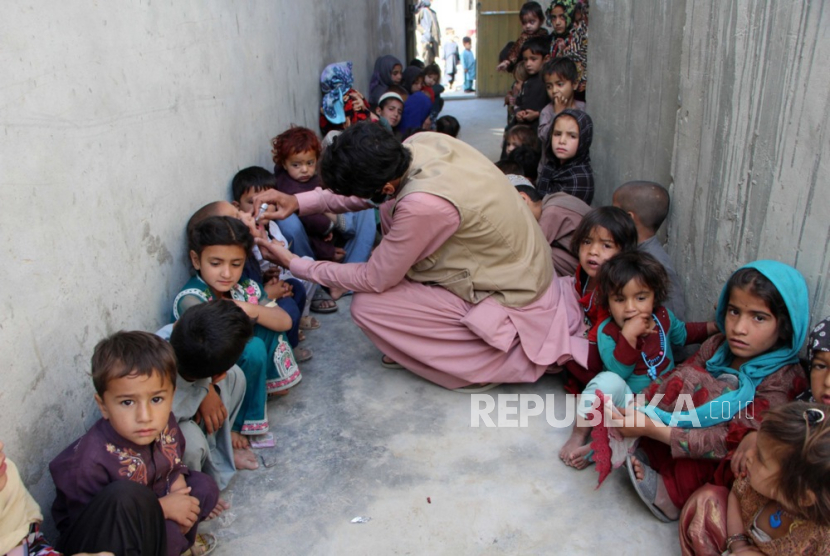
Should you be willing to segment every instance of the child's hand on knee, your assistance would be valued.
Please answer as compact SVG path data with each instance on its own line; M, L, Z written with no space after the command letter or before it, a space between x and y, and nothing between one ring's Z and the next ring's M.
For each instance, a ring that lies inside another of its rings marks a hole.
M190 530L197 521L199 516L200 506L198 499L190 495L191 487L186 487L185 489L173 492L159 499L159 501L162 507L165 519L173 521L179 525L184 533Z

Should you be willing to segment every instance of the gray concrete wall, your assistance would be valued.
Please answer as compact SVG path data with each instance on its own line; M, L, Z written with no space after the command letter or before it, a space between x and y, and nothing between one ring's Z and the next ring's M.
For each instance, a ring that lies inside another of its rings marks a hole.
M97 418L87 369L95 342L118 329L155 329L169 320L172 298L186 278L183 226L190 214L202 204L229 196L229 180L238 169L253 164L271 167L269 138L295 123L317 129L320 72L326 64L346 59L353 60L357 87L367 92L374 57L384 53L404 54L403 2L297 2L289 0L243 2L203 1L94 3L83 6L50 0L36 4L14 1L3 6L0 103L0 181L2 311L0 325L3 383L0 389L0 437L41 504L50 503L52 485L45 464Z
M590 86L587 93L587 109L594 122L594 140L591 154L596 183L595 205L610 204L613 191L619 184L636 179L646 179L667 185L670 181L671 159L674 139L680 77L679 69L686 0L599 0L591 2L589 49L588 53Z
M599 203L608 202L614 187L631 178L651 179L671 186L672 208L668 223L668 250L684 283L691 318L707 318L725 280L739 265L760 258L773 258L793 265L804 274L810 287L812 321L830 314L827 275L830 264L830 179L830 140L828 133L830 74L825 67L830 55L829 16L826 1L778 2L768 0L618 1L594 1L591 14L589 111L594 118L596 131L592 151Z

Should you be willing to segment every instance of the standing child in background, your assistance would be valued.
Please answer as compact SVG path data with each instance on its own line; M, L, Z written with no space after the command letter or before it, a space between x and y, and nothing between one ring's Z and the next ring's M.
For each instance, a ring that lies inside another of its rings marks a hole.
M573 276L579 263L570 248L573 235L583 218L592 208L577 198L562 192L555 193L544 197L534 187L525 185L517 185L516 188L527 204L540 226L551 247L552 260L557 276Z
M546 105L540 114L539 120L538 135L541 145L545 145L549 142L551 129L554 117L565 109L575 109L584 111L586 103L575 100L574 93L578 78L578 74L575 63L567 58L561 57L548 60L543 66L542 75L546 90L550 103ZM547 149L543 149L538 171L540 174L547 159Z
M454 30L448 27L445 30L446 35L443 44L444 73L446 78L448 90L452 90L460 58L458 46L455 40Z
M462 40L464 50L462 53L462 64L464 72L464 92L470 93L475 91L474 86L474 82L476 78L476 60L471 50L472 44L470 37L465 36Z
M591 204L594 194L594 182L590 159L590 148L592 140L592 120L585 112L566 108L554 118L550 141L543 148L547 153L547 161L539 175L537 189L546 194L562 191L580 198L587 204Z
M444 105L444 100L441 96L445 88L440 84L441 78L441 71L438 65L433 63L425 67L422 73L424 81L423 91L429 96L432 102L432 109L430 113L430 118L432 122L436 121Z
M599 275L602 265L618 253L636 250L636 230L630 217L621 209L606 206L594 209L587 213L574 232L571 242L571 250L579 261L573 280L573 290L584 312L584 323L587 328L586 338L589 342L587 368L582 368L572 362L565 366L574 379L566 385L566 389L573 393L581 392L587 383L602 370L602 363L597 345L598 326L610 316L609 311L599 302L598 295Z
M588 418L598 390L610 398L617 407L628 406L634 395L639 393L660 376L674 368L675 362L673 347L702 342L718 330L714 322L684 323L663 306L669 287L667 274L661 264L649 254L635 250L616 255L603 264L599 274L597 302L611 314L597 327L597 345L604 369L590 380L581 395L577 407L577 417L572 434L560 453L560 457L567 465L580 469L589 464L591 447L587 442L591 429Z
M197 274L187 282L173 301L173 316L176 321L191 307L216 299L230 299L243 309L250 318L256 322L254 336L247 344L237 363L245 374L247 387L242 407L233 426L233 431L243 435L235 438L234 448L245 449L250 445L242 436L256 436L255 443L272 444L273 440L267 437L269 426L266 410L266 402L269 394L277 395L298 384L303 379L288 341L282 332L290 329L293 323L290 316L278 306L267 306L269 300L256 281L242 278L245 262L254 242L248 227L241 220L225 216L213 216L200 221L191 220L188 224L188 244L192 264Z
M121 331L99 342L92 357L92 378L96 393L94 397L102 416L82 437L72 443L51 462L49 468L57 490L52 513L63 543L79 534L93 501L107 486L119 481L131 481L150 489L159 500L165 519L167 554L180 555L196 542L198 525L216 509L219 493L216 483L207 475L187 468L182 461L184 438L171 411L176 383L176 360L172 347L164 340L150 333ZM195 550L201 555L215 546L215 537L202 534Z
M683 556L719 556L723 554L786 556L797 554L804 556L830 555L830 484L827 479L830 474L830 409L827 405L801 402L792 402L766 411L757 436L757 447L748 457L747 472L735 480L730 492L725 486L706 485L695 492L683 508L680 520L680 542Z
M528 78L523 84L521 92L516 101L516 109L514 125L518 123L531 126L535 134L538 127L540 113L549 102L544 83L541 77L541 71L544 63L547 59L548 46L542 38L535 38L525 42L522 48L522 55Z
M237 469L255 469L259 467L257 457L249 448L235 450L232 444L244 445L247 441L232 429L245 397L246 383L244 372L236 365L253 333L253 323L241 308L230 300L217 300L191 307L174 325L167 325L156 333L169 341L176 355L178 374L173 410L186 441L183 460L189 469L205 472L214 479L221 491L227 486ZM220 499L219 503L227 509L228 505Z
M380 56L376 61L370 83L370 88L369 101L371 109L377 107L380 98L388 89L392 85L399 85L402 79L403 65L397 58L391 55Z
M644 181L632 181L624 184L615 190L612 202L613 206L619 207L630 215L637 229L638 237L638 248L656 258L665 268L669 278L670 288L668 297L665 304L679 319L685 320L685 304L683 292L680 281L672 265L668 255L657 238L656 234L668 214L670 201L668 191L657 183Z
M522 56L522 46L528 40L534 38L546 38L549 32L543 27L544 19L544 14L541 6L538 2L532 1L524 3L520 10L519 15L522 27L522 32L518 39L515 41L507 54L506 59L500 62L496 69L501 72L506 71L511 71L520 60Z
M810 389L803 396L799 396L800 400L820 403L830 406L830 317L827 317L817 324L811 332L808 342L808 358L810 362Z
M547 20L553 31L550 52L551 58L567 57L573 60L577 66L579 77L575 94L578 99L584 101L587 82L588 15L587 0L583 3L579 0L552 0L547 13Z

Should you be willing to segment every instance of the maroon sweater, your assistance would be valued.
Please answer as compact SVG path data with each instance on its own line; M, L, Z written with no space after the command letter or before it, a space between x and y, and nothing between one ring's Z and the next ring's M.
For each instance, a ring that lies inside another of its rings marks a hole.
M333 243L325 240L326 236L330 233L332 226L331 220L323 214L314 214L299 217L304 227L317 260L333 260L335 252L335 247ZM322 185L318 174L307 182L303 183L294 180L282 166L276 164L274 172L276 177L276 189L290 195L311 191Z

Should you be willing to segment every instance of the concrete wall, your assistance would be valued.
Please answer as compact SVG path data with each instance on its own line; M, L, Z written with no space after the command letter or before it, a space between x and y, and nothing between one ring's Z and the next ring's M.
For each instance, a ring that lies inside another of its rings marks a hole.
M253 164L271 166L269 139L293 123L317 128L320 71L328 63L350 58L354 63L357 88L366 91L375 56L388 53L404 55L403 3L384 0L378 2L206 1L92 3L84 7L52 0L37 5L15 1L4 5L0 57L3 78L0 90L0 181L2 311L0 319L3 384L0 388L0 437L41 504L50 504L52 487L45 464L97 418L87 369L95 342L118 329L155 329L169 320L172 298L186 278L183 226L190 214L202 204L229 196L229 180L238 169Z
M829 13L821 0L794 3L765 0L646 2L619 0L612 3L601 0L592 4L591 22L589 110L594 117L596 130L592 155L598 179L598 201L608 201L613 187L631 178L655 179L671 186L672 208L668 223L668 250L684 283L691 318L707 318L723 284L735 267L758 258L773 258L793 265L802 272L809 283L812 321L830 314L827 275L830 264L830 179L830 138L828 134L830 76L825 65L830 56ZM677 119L672 123L666 115L673 104ZM643 115L643 105L654 102L654 109ZM683 51L677 59L678 44Z

